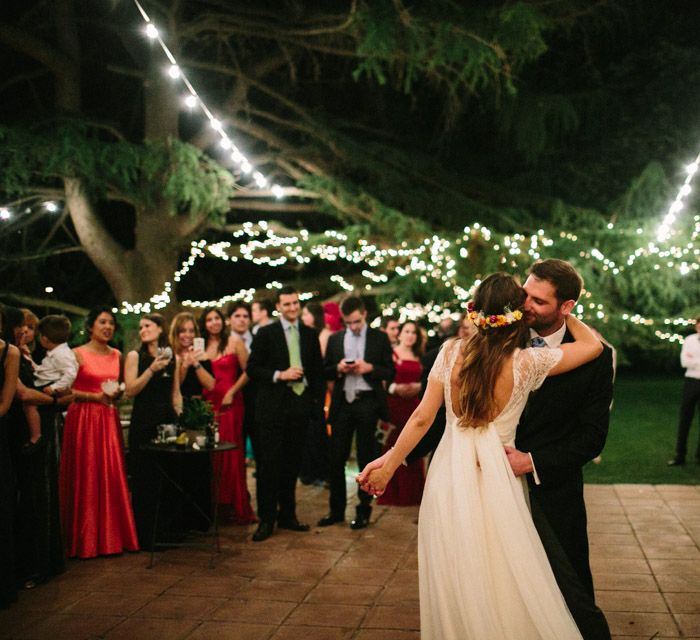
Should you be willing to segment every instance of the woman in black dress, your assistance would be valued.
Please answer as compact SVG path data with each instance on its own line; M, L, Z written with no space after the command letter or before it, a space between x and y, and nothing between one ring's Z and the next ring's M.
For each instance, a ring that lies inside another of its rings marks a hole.
M139 321L140 348L136 351L130 351L126 357L124 373L127 395L134 398L129 435L129 465L132 484L132 503L140 548L148 551L151 547L160 478L153 455L141 448L157 437L157 425L175 423L182 408L182 399L178 382L177 362L168 344L164 317L158 313L144 315Z
M14 530L15 502L15 482L9 449L8 432L8 425L4 417L13 401L15 394L18 377L20 354L17 348L0 339L0 608L6 607L16 599ZM0 331L2 327L2 315L0 311Z
M14 399L4 419L8 431L9 449L16 481L15 542L15 575L18 583L29 589L66 569L61 533L58 488L58 446L55 428L54 398L34 389L33 366L28 358L20 357L18 382ZM42 413L42 446L32 449L28 455L24 446L28 438L28 426L22 405L25 402L47 407L47 411ZM5 307L3 332L6 341L20 347L23 336L24 314L19 308Z
M204 350L204 346L196 343L194 338L200 338L197 324L193 315L188 312L181 312L172 319L170 330L170 342L176 354L181 393L184 401L194 397L201 397L204 389L211 390L215 387L215 379L210 361ZM186 462L183 466L183 485L188 489L197 508L190 504L184 507L184 522L186 529L208 530L211 511L211 466L209 456L185 456ZM203 517L201 511L208 516Z

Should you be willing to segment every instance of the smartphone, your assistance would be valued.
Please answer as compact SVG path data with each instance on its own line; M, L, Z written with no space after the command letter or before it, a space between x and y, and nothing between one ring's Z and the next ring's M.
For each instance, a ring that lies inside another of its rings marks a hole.
M195 351L204 351L205 347L205 341L203 337L195 337L193 341L193 347Z
M353 359L351 360L345 360L345 364L349 365L353 365L355 364L355 360Z

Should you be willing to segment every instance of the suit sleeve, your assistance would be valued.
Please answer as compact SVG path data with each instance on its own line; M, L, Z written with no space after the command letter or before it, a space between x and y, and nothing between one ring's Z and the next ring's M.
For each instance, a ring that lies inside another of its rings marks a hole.
M261 329L257 334L252 344L246 371L249 377L255 381L272 383L275 369L269 367L271 351L271 347L270 332Z
M323 364L325 379L330 380L336 380L338 376L337 366L342 356L342 350L338 348L339 338L335 336L339 336L343 334L342 333L337 333L330 336L325 357Z
M546 485L549 478L556 477L572 468L579 468L601 453L608 434L610 408L613 392L613 379L612 350L606 347L598 359L593 381L582 403L582 407L575 419L575 424L568 436L548 445L530 450L535 468L542 483Z
M314 336L315 339L311 341L312 347L312 368L310 381L311 389L316 395L323 396L325 389L325 375L323 358L320 347L320 343L316 336Z
M373 364L373 370L366 376L373 380L384 381L390 382L395 376L395 367L393 359L393 351L388 338L385 333L380 333L379 343L380 347L379 356Z

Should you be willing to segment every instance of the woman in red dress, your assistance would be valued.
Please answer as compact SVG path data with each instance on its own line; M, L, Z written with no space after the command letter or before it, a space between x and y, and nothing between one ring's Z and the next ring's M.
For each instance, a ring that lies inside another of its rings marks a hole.
M390 420L388 433L384 448L384 452L393 446L406 423L420 401L422 367L420 362L424 342L422 332L416 323L409 321L401 326L398 337L398 343L394 350L394 361L396 373L393 383L389 387L388 403ZM420 504L425 480L425 469L423 459L418 459L398 469L389 483L384 493L376 502L382 505L408 506Z
M73 401L68 410L65 423L61 457L59 483L62 523L67 550L70 557L87 558L138 550L139 548L126 479L122 435L118 412L115 406L120 391L106 393L101 387L107 380L118 381L120 377L120 352L108 345L114 334L116 323L112 311L106 307L97 307L88 314L86 325L90 338L86 345L73 349L80 366L73 388Z
M203 392L203 396L212 403L217 417L221 441L235 442L237 449L214 456L213 461L215 477L219 477L218 494L215 498L220 506L220 512L227 515L233 523L245 525L258 522L250 503L250 497L247 489L245 459L245 446L243 436L244 405L241 390L249 380L244 370L247 364L248 352L242 340L236 335L230 335L222 312L216 308L207 308L200 317L200 331L206 342L206 353L210 360L216 382L212 390Z

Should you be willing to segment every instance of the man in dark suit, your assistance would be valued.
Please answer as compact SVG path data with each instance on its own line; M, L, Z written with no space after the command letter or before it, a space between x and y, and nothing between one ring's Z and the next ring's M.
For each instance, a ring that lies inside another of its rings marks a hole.
M281 316L280 321L261 327L254 340L246 372L257 385L255 412L259 444L256 454L256 479L259 525L253 537L253 541L263 541L271 536L276 520L278 527L295 531L309 531L309 526L299 522L296 515L295 491L302 455L305 436L315 397L321 394L324 386L323 362L317 333L299 321L300 307L298 293L291 287L284 287L278 291L276 307Z
M384 384L394 378L393 352L387 334L369 327L366 322L367 312L360 297L348 297L341 303L341 311L346 329L335 333L329 339L324 363L326 379L335 381L328 418L331 428L330 461L330 512L318 522L318 526L327 526L344 521L347 498L345 474L345 465L350 454L353 433L357 432L356 442L358 463L360 470L379 454L379 444L376 438L376 426L379 419L389 419ZM350 525L354 530L368 526L371 513L371 496L358 488L359 504L356 509L356 516Z
M602 612L595 606L593 584L589 561L586 512L584 500L582 467L602 451L607 436L613 387L612 351L606 345L601 355L595 360L568 373L548 378L539 390L532 395L521 417L516 436L516 449L507 448L508 459L516 476L527 474L533 519L543 541L562 592L585 638L609 638L609 631ZM546 260L534 264L524 286L527 296L524 307L525 319L531 331L532 345L553 348L573 340L566 330L565 320L578 300L583 283L579 275L568 262L558 260Z

